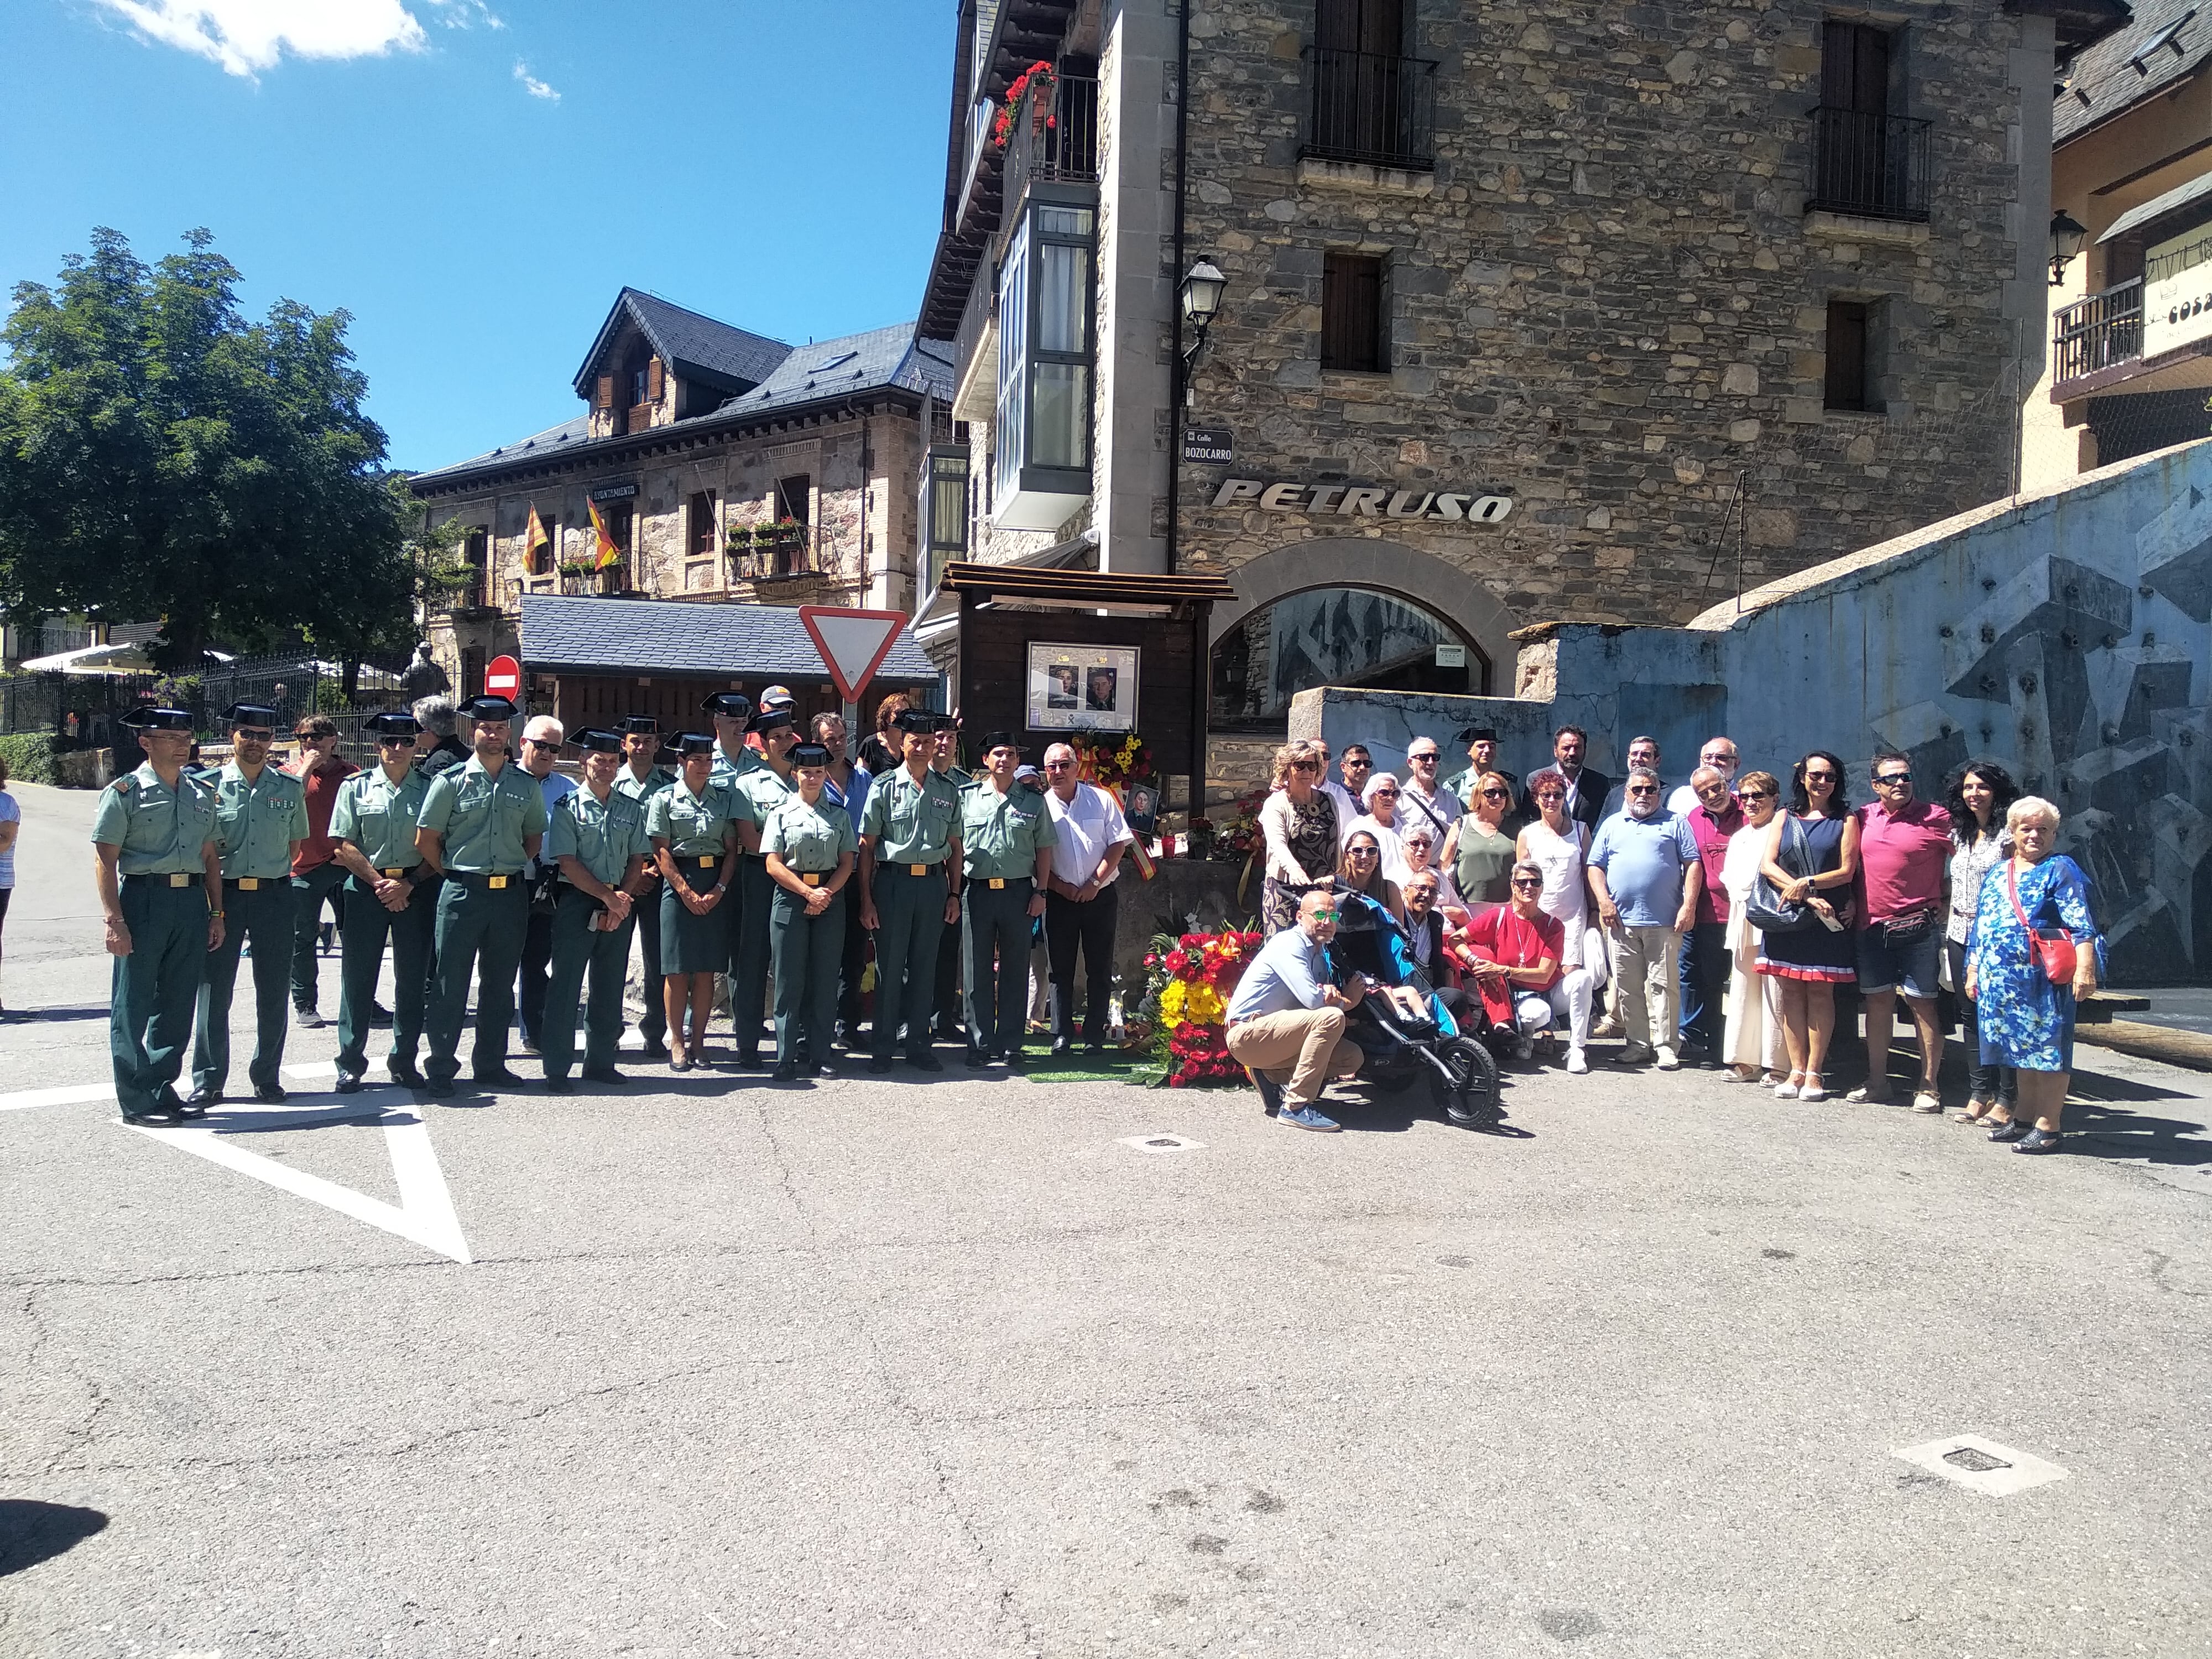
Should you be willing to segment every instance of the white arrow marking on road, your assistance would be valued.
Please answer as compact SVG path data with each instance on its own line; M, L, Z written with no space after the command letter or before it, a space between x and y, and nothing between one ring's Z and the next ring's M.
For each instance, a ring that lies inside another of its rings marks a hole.
M418 1117L387 1110L381 1120L402 1203L397 1207L248 1151L237 1144L234 1133L210 1127L131 1125L139 1133L408 1240L464 1265L472 1261L425 1124ZM358 1107L309 1109L315 1114L334 1115L361 1110Z

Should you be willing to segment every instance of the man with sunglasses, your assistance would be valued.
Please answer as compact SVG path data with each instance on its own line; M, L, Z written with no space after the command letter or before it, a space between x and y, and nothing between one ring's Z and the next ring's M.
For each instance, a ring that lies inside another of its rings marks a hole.
M394 1008L388 1067L392 1081L416 1088L424 1081L415 1063L424 1021L427 973L440 878L426 866L414 835L430 780L414 764L422 728L410 713L385 712L371 716L365 726L378 749L379 766L346 778L330 818L335 861L348 876L341 925L342 948L337 1092L352 1093L362 1087L376 986L388 939L392 956Z
M1703 878L1698 851L1687 823L1662 805L1662 784L1655 770L1632 769L1624 785L1626 809L1601 824L1588 854L1588 883L1601 923L1612 936L1626 1044L1621 1059L1627 1064L1656 1063L1662 1071L1677 1069L1680 936L1692 925Z
M541 1053L543 1024L550 982L556 897L553 888L557 869L550 857L526 860L524 879L530 896L529 916L518 973L518 1010L522 1046L528 1053ZM520 769L538 784L549 825L560 802L579 787L575 779L556 769L567 737L563 722L550 715L538 715L526 722L521 741Z
M1424 825L1434 830L1434 844L1439 850L1448 844L1450 830L1462 814L1462 804L1439 783L1440 750L1435 739L1422 735L1413 739L1407 750L1407 772L1400 785L1401 835L1414 825Z
M1856 811L1860 866L1856 966L1858 985L1864 1000L1868 1083L1846 1096L1851 1103L1885 1103L1891 1098L1887 1064L1894 1029L1896 996L1901 986L1921 1048L1920 1073L1912 1107L1925 1115L1942 1111L1937 1080L1942 1037L1936 1019L1937 966L1942 943L1944 885L1952 847L1949 813L1941 805L1915 799L1912 763L1903 752L1886 750L1875 757L1871 771L1876 799Z
M1340 991L1331 981L1327 949L1338 927L1337 898L1325 889L1314 889L1300 900L1297 926L1276 933L1246 967L1226 1012L1226 1047L1252 1076L1267 1109L1286 1126L1327 1133L1341 1127L1316 1109L1316 1103L1328 1081L1354 1075L1364 1057L1359 1048L1344 1036L1347 1011L1358 1004L1370 986L1361 975Z
M1719 1065L1723 1051L1723 996L1730 967L1727 942L1729 897L1722 879L1729 840L1747 823L1744 810L1732 793L1732 777L1711 765L1700 765L1690 780L1695 809L1682 814L1698 848L1703 874L1692 926L1683 939L1680 964L1680 1032L1684 1058L1694 1065Z
M1373 769L1370 753L1364 744L1354 743L1346 746L1339 763L1341 781L1327 778L1328 756L1323 745L1322 791L1329 795L1337 808L1337 823L1340 844L1348 837L1352 823L1367 812L1364 799Z

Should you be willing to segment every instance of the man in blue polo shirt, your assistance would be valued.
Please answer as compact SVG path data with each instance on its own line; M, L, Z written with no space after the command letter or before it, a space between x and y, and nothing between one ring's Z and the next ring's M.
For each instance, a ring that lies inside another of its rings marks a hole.
M1601 823L1587 855L1588 881L1600 921L1612 936L1622 1021L1627 1039L1623 1062L1676 1069L1680 936L1694 921L1703 872L1696 842L1687 821L1661 805L1662 786L1656 770L1638 766L1630 771L1624 787L1625 809Z

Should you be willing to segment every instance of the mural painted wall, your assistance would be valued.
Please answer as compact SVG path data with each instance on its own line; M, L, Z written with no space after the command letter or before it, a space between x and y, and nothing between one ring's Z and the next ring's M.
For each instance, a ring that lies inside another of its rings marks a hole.
M1453 698L1327 690L1304 693L1293 707L1292 732L1371 744L1381 765L1395 765L1417 732L1445 744L1466 724L1495 725L1510 764L1523 772L1548 758L1550 731L1571 721L1591 733L1593 763L1611 774L1629 738L1647 732L1660 738L1670 782L1685 775L1704 738L1723 731L1735 739L1747 764L1780 771L1810 746L1832 748L1848 761L1854 804L1868 798L1867 767L1878 747L1910 753L1924 795L1968 757L1995 758L2065 813L2061 845L2095 878L2118 983L2212 979L2212 442L2200 443L2087 474L2062 488L1992 505L1742 595L1679 629L1561 626L1523 648L1514 699Z

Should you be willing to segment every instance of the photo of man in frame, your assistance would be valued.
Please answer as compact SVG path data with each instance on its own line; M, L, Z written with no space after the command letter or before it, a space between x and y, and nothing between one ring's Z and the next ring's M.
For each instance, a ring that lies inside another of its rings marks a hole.
M1116 712L1118 699L1118 669L1113 666L1100 665L1092 666L1087 671L1085 707L1091 711L1109 713Z
M1079 671L1074 664L1065 664L1048 666L1046 707L1054 709L1074 709L1080 706L1079 684Z

